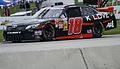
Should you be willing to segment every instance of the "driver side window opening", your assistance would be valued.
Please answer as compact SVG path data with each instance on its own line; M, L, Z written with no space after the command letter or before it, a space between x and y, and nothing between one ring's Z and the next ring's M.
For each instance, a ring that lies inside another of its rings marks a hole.
M72 8L68 8L66 11L67 16L68 18L75 17L80 17L81 16L80 7L70 7Z
M66 18L66 16L67 18L66 13L62 13L60 17L61 18Z
M82 15L85 16L93 15L97 13L98 12L93 9L94 8L87 7L81 7Z

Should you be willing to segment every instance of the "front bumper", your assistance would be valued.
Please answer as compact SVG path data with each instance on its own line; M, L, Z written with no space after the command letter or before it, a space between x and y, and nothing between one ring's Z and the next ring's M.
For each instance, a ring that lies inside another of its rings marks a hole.
M3 35L6 41L15 41L28 40L41 40L42 35L42 31L40 30L26 30L24 31L5 31L4 30Z

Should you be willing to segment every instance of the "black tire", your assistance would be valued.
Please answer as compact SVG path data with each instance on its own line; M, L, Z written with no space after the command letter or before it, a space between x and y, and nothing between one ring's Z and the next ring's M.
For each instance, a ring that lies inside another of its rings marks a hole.
M21 43L23 41L12 41L12 43Z
M53 39L55 35L55 30L53 26L54 25L48 24L43 28L43 40L53 40Z
M93 36L94 38L98 38L102 37L103 33L103 27L101 23L98 23L94 25L93 30Z

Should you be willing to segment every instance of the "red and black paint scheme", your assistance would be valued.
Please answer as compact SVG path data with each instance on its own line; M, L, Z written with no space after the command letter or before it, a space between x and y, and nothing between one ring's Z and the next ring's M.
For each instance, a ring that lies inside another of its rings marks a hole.
M113 13L109 12L99 12L94 8L89 6L81 5L69 5L67 6L58 6L52 7L43 12L44 13L40 15L42 16L34 22L26 24L20 24L8 26L6 30L4 30L4 34L3 32L6 41L13 41L30 40L52 40L65 39L82 38L90 38L94 37L97 38L102 37L102 34L104 31L116 28L117 24L116 23L116 19Z

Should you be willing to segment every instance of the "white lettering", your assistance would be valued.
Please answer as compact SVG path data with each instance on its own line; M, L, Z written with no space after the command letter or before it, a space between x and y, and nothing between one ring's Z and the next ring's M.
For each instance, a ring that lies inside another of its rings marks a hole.
M97 13L97 17L100 19L102 19L102 15L98 14Z
M87 21L91 21L90 17L89 16L85 16L87 20Z
M99 19L95 16L93 14L92 16L94 19L95 20Z
M104 15L103 13L103 18L109 18L109 16L106 12Z
M113 20L111 23L107 23L109 24L105 27L108 28L113 28L114 26Z

